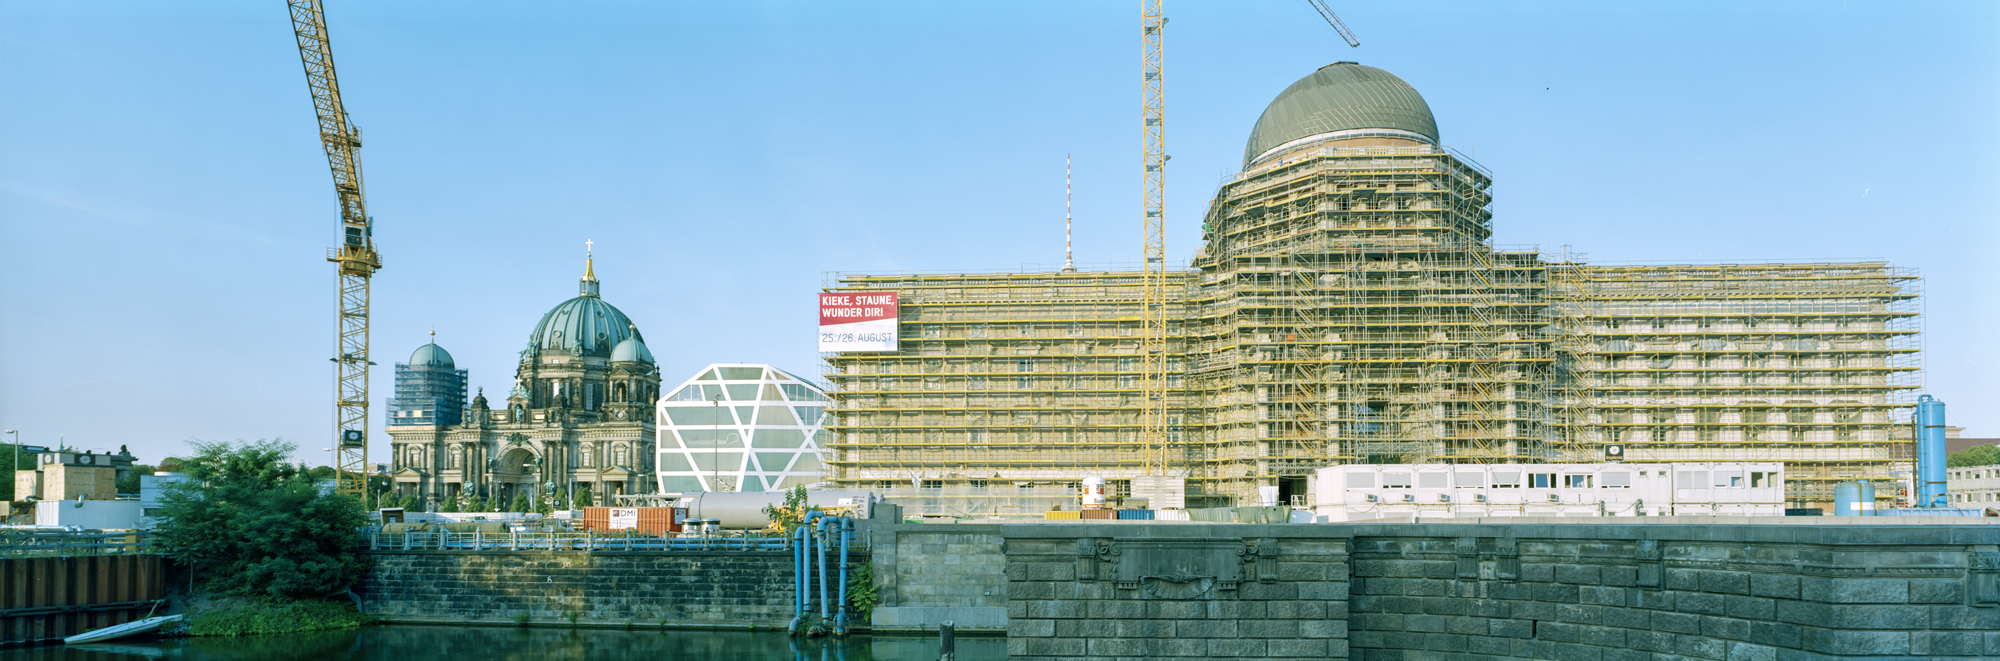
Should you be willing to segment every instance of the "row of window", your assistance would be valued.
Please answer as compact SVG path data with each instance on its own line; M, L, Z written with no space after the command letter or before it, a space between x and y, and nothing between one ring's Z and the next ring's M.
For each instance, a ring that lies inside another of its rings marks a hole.
M1398 489L1403 488L1437 489L1452 488L1525 488L1536 489L1559 488L1631 488L1634 472L1612 471L1595 474L1492 471L1494 472L1424 473L1392 472L1355 472L1346 474L1346 489L1376 489L1379 475L1380 488ZM1762 488L1776 486L1780 474L1776 472L1754 471L1747 472L1740 469L1708 471L1682 471L1674 473L1676 489L1728 488ZM1657 477L1666 477L1670 471L1638 470L1637 475L1643 478L1650 473Z

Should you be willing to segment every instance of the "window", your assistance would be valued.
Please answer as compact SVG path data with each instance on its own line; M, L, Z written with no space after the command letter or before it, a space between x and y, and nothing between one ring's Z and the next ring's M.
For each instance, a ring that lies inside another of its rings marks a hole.
M1411 484L1411 473L1383 473L1383 488L1410 488Z
M1605 488L1631 488L1632 474L1628 472L1619 471L1617 472L1607 472L1602 475L1602 486Z
M1418 473L1418 488L1435 489L1441 489L1448 487L1448 474L1444 473Z
M1513 471L1497 471L1492 474L1493 487L1498 488L1518 488L1520 484L1520 473Z
M1462 488L1479 488L1485 486L1485 474L1478 472L1460 472L1456 474L1455 481L1456 486Z
M1031 360L1026 358L1022 358L1016 360L1016 372L1020 372L1023 373L1031 371Z
M921 480L921 488L926 489L942 489L944 485L942 480Z
M1529 488L1554 488L1556 481L1556 475L1544 473L1533 473L1529 475Z
M1375 474L1371 472L1358 472L1354 473L1348 473L1346 477L1346 487L1351 489L1358 488L1374 488L1375 484Z
M988 481L976 479L968 481L968 486L977 489L984 489L988 487Z
M1744 486L1743 478L1743 472L1740 470L1722 470L1713 472L1714 480L1713 485L1717 488L1740 488Z
M1699 489L1708 488L1708 471L1686 471L1676 473L1676 487L1682 489Z
M1774 486L1778 473L1770 472L1750 472L1751 482L1750 486L1754 488L1768 488Z
M1593 476L1589 475L1564 475L1564 487L1573 489L1580 488L1591 488L1593 485Z

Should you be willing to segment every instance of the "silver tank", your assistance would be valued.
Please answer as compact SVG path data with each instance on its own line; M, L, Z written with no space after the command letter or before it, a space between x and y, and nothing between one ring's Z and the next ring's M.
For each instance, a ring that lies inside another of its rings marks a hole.
M785 492L696 492L682 494L675 506L688 508L688 519L719 519L722 529L760 529L770 526L770 519L762 512L766 505L779 505L784 502ZM868 518L872 513L872 505L881 499L875 493L864 491L808 491L808 505L829 509L852 508L857 518Z

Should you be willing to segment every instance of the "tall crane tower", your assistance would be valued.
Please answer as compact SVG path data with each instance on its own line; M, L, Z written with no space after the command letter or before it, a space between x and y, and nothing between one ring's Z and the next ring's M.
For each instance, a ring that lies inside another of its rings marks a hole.
M366 489L369 366L369 316L370 278L382 264L372 242L372 220L366 212L361 169L356 152L362 146L361 131L352 126L341 100L321 0L288 0L290 14L317 116L321 141L329 163L340 208L342 231L340 247L328 249L327 260L337 265L339 278L338 355L331 360L337 364L336 401L336 491L365 495Z
M1169 158L1164 149L1163 32L1167 20L1163 14L1162 0L1142 0L1142 30L1144 181L1144 245L1142 311L1142 392L1144 396L1142 418L1143 474L1149 477L1166 476L1169 451L1167 332L1167 291L1164 237L1164 166Z

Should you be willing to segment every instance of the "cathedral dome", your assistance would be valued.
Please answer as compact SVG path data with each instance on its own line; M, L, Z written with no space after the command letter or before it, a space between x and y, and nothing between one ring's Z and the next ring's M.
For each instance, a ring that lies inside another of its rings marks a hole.
M1387 71L1350 62L1340 62L1324 67L1290 85L1272 101L1253 127L1243 159L1246 168L1282 147L1333 134L1364 136L1396 137L1435 144L1438 140L1437 126L1428 105L1412 86Z
M612 351L610 359L613 362L641 362L650 364L656 362L649 350L640 338L634 336L619 342Z
M594 265L587 264L586 273L582 280L581 294L558 305L543 316L532 333L526 355L533 356L543 352L603 358L609 357L614 347L630 338L642 338L635 326L625 314L599 297L599 283L594 274Z
M454 361L451 355L441 347L433 342L422 346L414 352L408 362L409 366L421 366L454 367Z

